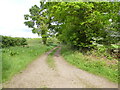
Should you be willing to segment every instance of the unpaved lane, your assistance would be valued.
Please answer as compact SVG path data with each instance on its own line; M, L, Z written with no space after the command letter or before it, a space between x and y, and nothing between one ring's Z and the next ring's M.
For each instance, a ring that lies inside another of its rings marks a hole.
M46 54L42 56L36 60L31 64L21 73L16 75L12 80L7 83L3 85L6 88L40 88L44 87L51 88L91 88L97 88L95 87L103 88L107 87L108 88L112 88L116 87L117 89L117 85L106 80L106 79L93 75L81 70L76 68L76 67L70 65L66 62L64 60L59 54L60 48L55 54L54 59L56 66L54 70L48 67L46 61L48 54L53 51L51 51Z
M113 83L102 77L97 76L89 73L85 71L79 69L69 64L61 57L59 53L60 53L60 48L56 53L54 59L55 60L58 72L61 76L62 77L69 80L70 83L70 81L74 83L70 84L74 86L73 87L88 88L118 88L118 85Z
M31 63L22 73L18 74L12 78L12 80L4 84L3 85L4 88L40 88L46 86L44 82L49 79L49 76L53 76L54 75L50 75L54 72L49 68L48 67L45 61L46 61L46 59L49 53L53 51L51 50L48 52L44 55L43 55L39 58Z

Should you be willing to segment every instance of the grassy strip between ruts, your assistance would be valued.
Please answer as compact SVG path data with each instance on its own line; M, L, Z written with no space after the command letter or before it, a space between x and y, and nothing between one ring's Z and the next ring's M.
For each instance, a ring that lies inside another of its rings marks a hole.
M26 68L28 64L29 64L38 57L42 54L53 48L54 47L50 47L43 45L35 45L35 46L19 47L14 47L6 48L2 49L2 82L4 82L12 78L12 76L13 76L17 73L18 73L22 70Z
M47 63L49 67L54 69L55 67L55 63L53 59L53 56L57 49L58 51L58 48L57 48L55 49L49 54L47 59Z
M75 51L77 52L71 51L73 50L68 49L65 47L63 47L61 51L62 56L64 57L66 61L67 61L71 64L74 65L79 68L89 72L93 73L97 75L102 76L110 80L111 81L118 83L119 82L118 77L118 72L119 74L118 69L118 64L113 64L109 66L108 67L105 61L97 60L92 60L92 58L86 58L82 53Z

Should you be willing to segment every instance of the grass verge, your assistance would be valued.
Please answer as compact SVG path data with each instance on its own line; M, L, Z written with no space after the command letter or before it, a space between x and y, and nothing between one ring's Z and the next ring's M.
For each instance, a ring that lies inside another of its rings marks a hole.
M12 76L16 74L17 72L18 74L21 70L25 69L28 64L29 64L39 56L52 48L53 47L49 47L44 45L34 45L36 46L21 47L14 47L6 48L2 49L2 82L4 82L12 78Z
M55 49L49 54L47 59L47 63L49 67L54 69L55 67L55 63L53 59L53 56L56 51L58 48Z
M75 51L73 51L65 47L63 47L61 51L62 56L64 57L66 61L67 61L71 64L74 65L79 68L89 72L93 73L97 75L102 76L110 80L111 81L118 83L119 82L118 77L118 72L119 74L118 69L118 64L114 64L108 65L107 64L104 60L94 60L91 58L87 58L86 56L79 52Z

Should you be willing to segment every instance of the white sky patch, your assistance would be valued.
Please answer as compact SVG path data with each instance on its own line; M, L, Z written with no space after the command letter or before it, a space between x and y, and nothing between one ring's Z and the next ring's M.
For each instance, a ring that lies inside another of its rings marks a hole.
M31 30L31 29L24 25L24 14L29 14L29 8L31 8L34 4L35 6L35 4L39 6L39 4L40 0L1 0L0 3L0 35L3 35L17 37L30 37L35 38L39 36L37 34L33 34Z
M112 22L112 19L109 19L110 22Z

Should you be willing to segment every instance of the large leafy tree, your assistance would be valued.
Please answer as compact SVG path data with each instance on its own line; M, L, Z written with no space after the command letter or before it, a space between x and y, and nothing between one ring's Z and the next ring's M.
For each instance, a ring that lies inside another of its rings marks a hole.
M68 44L75 47L89 47L93 46L92 43L92 42L96 40L98 42L96 43L105 44L116 43L112 36L113 35L109 33L112 32L119 32L117 27L118 23L118 19L119 13L118 15L119 9L119 3L117 2L60 2L58 3L59 2L55 3L54 4L50 10L53 17L54 17L53 21L57 24L55 29L58 33L58 35L57 35L59 39ZM116 25L116 28L114 25L114 30L112 24ZM112 22L109 21L111 18ZM107 40L111 38L111 43L110 40Z
M43 44L46 44L47 39L48 35L48 31L49 33L48 29L50 26L50 19L48 18L51 18L47 15L47 11L45 7L44 6L45 2L40 2L40 7L39 7L36 5L32 6L29 10L30 14L28 14L24 15L26 21L23 23L26 25L30 28L32 28L32 32L35 33L36 33L42 37Z
M57 38L63 42L71 46L76 48L83 47L91 47L93 46L93 42L96 41L97 43L104 44L117 43L117 38L112 38L113 34L110 32L119 33L118 27L119 25L118 16L119 18L119 2L41 2L41 4L40 9L37 5L33 6L30 10L30 14L32 15L25 15L26 20L28 20L29 17L29 21L25 22L25 24L32 28L33 28L33 32L40 34L42 35L43 40L47 37L45 36L49 36L47 32L49 32L56 35ZM33 27L37 24L37 28ZM111 41L109 40L107 39L111 39Z

